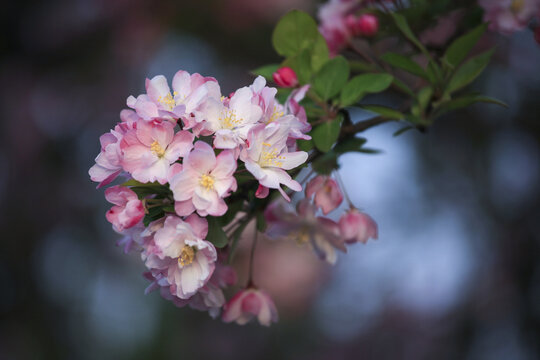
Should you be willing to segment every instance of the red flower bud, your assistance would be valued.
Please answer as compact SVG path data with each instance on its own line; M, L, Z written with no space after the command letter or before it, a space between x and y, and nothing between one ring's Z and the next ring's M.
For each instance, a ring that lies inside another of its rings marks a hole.
M358 18L354 27L353 34L366 37L371 37L377 34L379 26L378 18L374 15L370 14L361 14Z
M298 79L296 74L292 68L288 67L281 67L277 71L273 73L273 79L276 84L281 87L287 88L294 87L298 85Z

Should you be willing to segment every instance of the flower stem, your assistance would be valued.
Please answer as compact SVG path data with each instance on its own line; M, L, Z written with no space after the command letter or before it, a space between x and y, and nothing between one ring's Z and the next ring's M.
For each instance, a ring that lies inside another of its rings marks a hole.
M249 264L249 271L247 287L252 287L254 286L253 281L253 271L254 255L257 242L258 235L258 231L255 229L254 237L251 250Z
M334 171L335 176L341 188L347 202L351 208L354 207L354 206L349 196L343 181L338 171L336 171L338 170Z

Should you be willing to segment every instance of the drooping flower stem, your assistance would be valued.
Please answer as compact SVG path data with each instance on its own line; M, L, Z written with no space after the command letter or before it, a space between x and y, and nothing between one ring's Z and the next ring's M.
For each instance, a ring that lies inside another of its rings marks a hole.
M339 173L339 171L335 170L337 171L334 171L335 176L340 186L345 198L347 202L350 207L354 207L354 206L350 198L344 183Z
M253 241L251 251L250 253L249 266L248 280L247 287L252 287L254 286L253 281L253 271L254 255L257 243L258 233L259 232L255 229Z

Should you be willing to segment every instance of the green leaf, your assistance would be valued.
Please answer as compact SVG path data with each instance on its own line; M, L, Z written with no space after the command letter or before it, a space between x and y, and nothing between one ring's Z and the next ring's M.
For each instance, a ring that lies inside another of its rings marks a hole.
M392 76L388 74L364 74L353 77L344 87L341 92L341 106L349 106L360 100L368 93L377 93L386 90L391 84L393 80Z
M123 186L144 186L148 184L142 183L134 179L131 179L121 184ZM153 185L153 183L149 183L148 185Z
M346 83L349 76L349 66L347 60L341 56L337 56L327 62L321 69L315 77L313 81L313 86L314 90L323 100L327 100L338 94Z
M206 240L211 242L216 248L221 248L227 245L228 240L220 222L217 217L207 216L208 224L208 234Z
M146 213L143 219L143 224L146 228L152 222L161 218L165 216L165 213L161 207L152 207L154 208L147 209L147 215Z
M388 52L381 57L381 59L394 67L398 68L423 78L428 79L427 75L423 68L417 63L408 57L401 55L396 53Z
M476 103L489 103L499 105L507 108L508 106L507 104L495 98L490 97L477 94L468 94L451 100L441 104L438 110L437 115L441 115L449 111L458 109L466 107Z
M309 151L314 148L314 144L312 140L306 140L301 139L297 140L297 143L299 150L308 152Z
M394 78L393 81L394 86L400 90L404 93L412 97L416 97L416 95L405 83L400 80L396 78Z
M281 18L274 30L272 37L272 43L277 53L285 57L292 56L311 46L314 41L316 41L319 34L316 23L312 17L306 13L298 10L292 10Z
M415 129L415 127L411 126L406 126L393 133L393 136L396 137L410 130Z
M329 59L329 50L325 38L319 33L315 41L311 50L311 68L315 73L319 71L322 67Z
M410 41L424 53L428 59L431 59L431 55L429 53L419 40L416 37L412 31L406 19L403 15L394 12L390 12L391 17L392 16L395 23L398 28L409 41Z
M418 102L421 109L424 110L426 109L433 94L433 89L431 86L427 86L423 88L418 92Z
M440 67L433 61L429 61L426 69L426 73L430 82L433 84L438 84L439 82L442 78L442 73Z
M322 152L327 152L331 149L333 145L338 139L341 127L342 117L340 114L335 119L325 122L319 125L312 130L311 135L314 143L317 148Z
M464 60L468 54L484 33L487 27L486 22L466 34L458 38L452 42L446 51L443 60L454 68L460 64Z
M472 58L466 62L459 68L457 70L451 79L446 90L447 93L451 93L456 91L466 86L476 79L482 72L488 64L492 55L494 51L493 49Z
M251 71L252 74L257 75L263 76L266 80L273 80L273 73L277 71L280 67L280 65L278 64L271 64L263 66Z
M377 105L366 105L361 107L364 109L378 114L384 118L394 120L399 120L405 118L404 114L398 111L388 107Z
M310 53L308 49L305 49L295 55L290 57L283 62L283 66L291 67L295 72L298 78L300 84L306 84L310 82L312 73L311 72L311 57Z
M329 151L316 159L312 164L312 168L319 174L326 175L330 175L334 170L339 168L338 160L338 154L333 151Z
M367 141L367 139L360 137L353 137L339 143L334 147L333 152L338 153L336 154L341 154L349 152L359 151L362 147Z

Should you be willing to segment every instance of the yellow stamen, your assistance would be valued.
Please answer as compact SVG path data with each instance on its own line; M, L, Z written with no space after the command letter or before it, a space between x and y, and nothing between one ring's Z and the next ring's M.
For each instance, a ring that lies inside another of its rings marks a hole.
M166 151L161 147L157 141L154 141L151 145L151 151L156 155L161 158L163 157Z
M205 174L201 176L199 184L208 190L213 190L214 188L214 182L215 182L213 177Z
M219 120L222 124L223 128L230 129L234 128L235 127L243 122L243 119L238 119L236 115L236 111L228 109L224 110L223 110L219 119Z
M176 102L172 95L170 93L163 97L159 96L158 98L158 102L165 106L166 106L171 110L173 110L176 105ZM176 91L175 94L176 96Z
M263 150L261 153L259 161L259 165L262 167L272 166L275 167L281 167L283 164L283 162L278 160L282 160L285 158L281 156L279 156L279 152L275 149L271 149L269 150ZM262 143L266 147L271 147L271 144L267 143Z
M510 6L511 11L516 14L517 13L521 12L523 8L525 5L525 0L513 0Z
M195 256L196 250L194 247L185 245L182 249L181 252L180 256L178 259L178 264L182 266L182 267L190 265L193 261Z
M276 106L274 106L273 111L268 121L268 123L270 123L278 119L279 118L284 116L284 112L282 111L278 111L278 107Z

